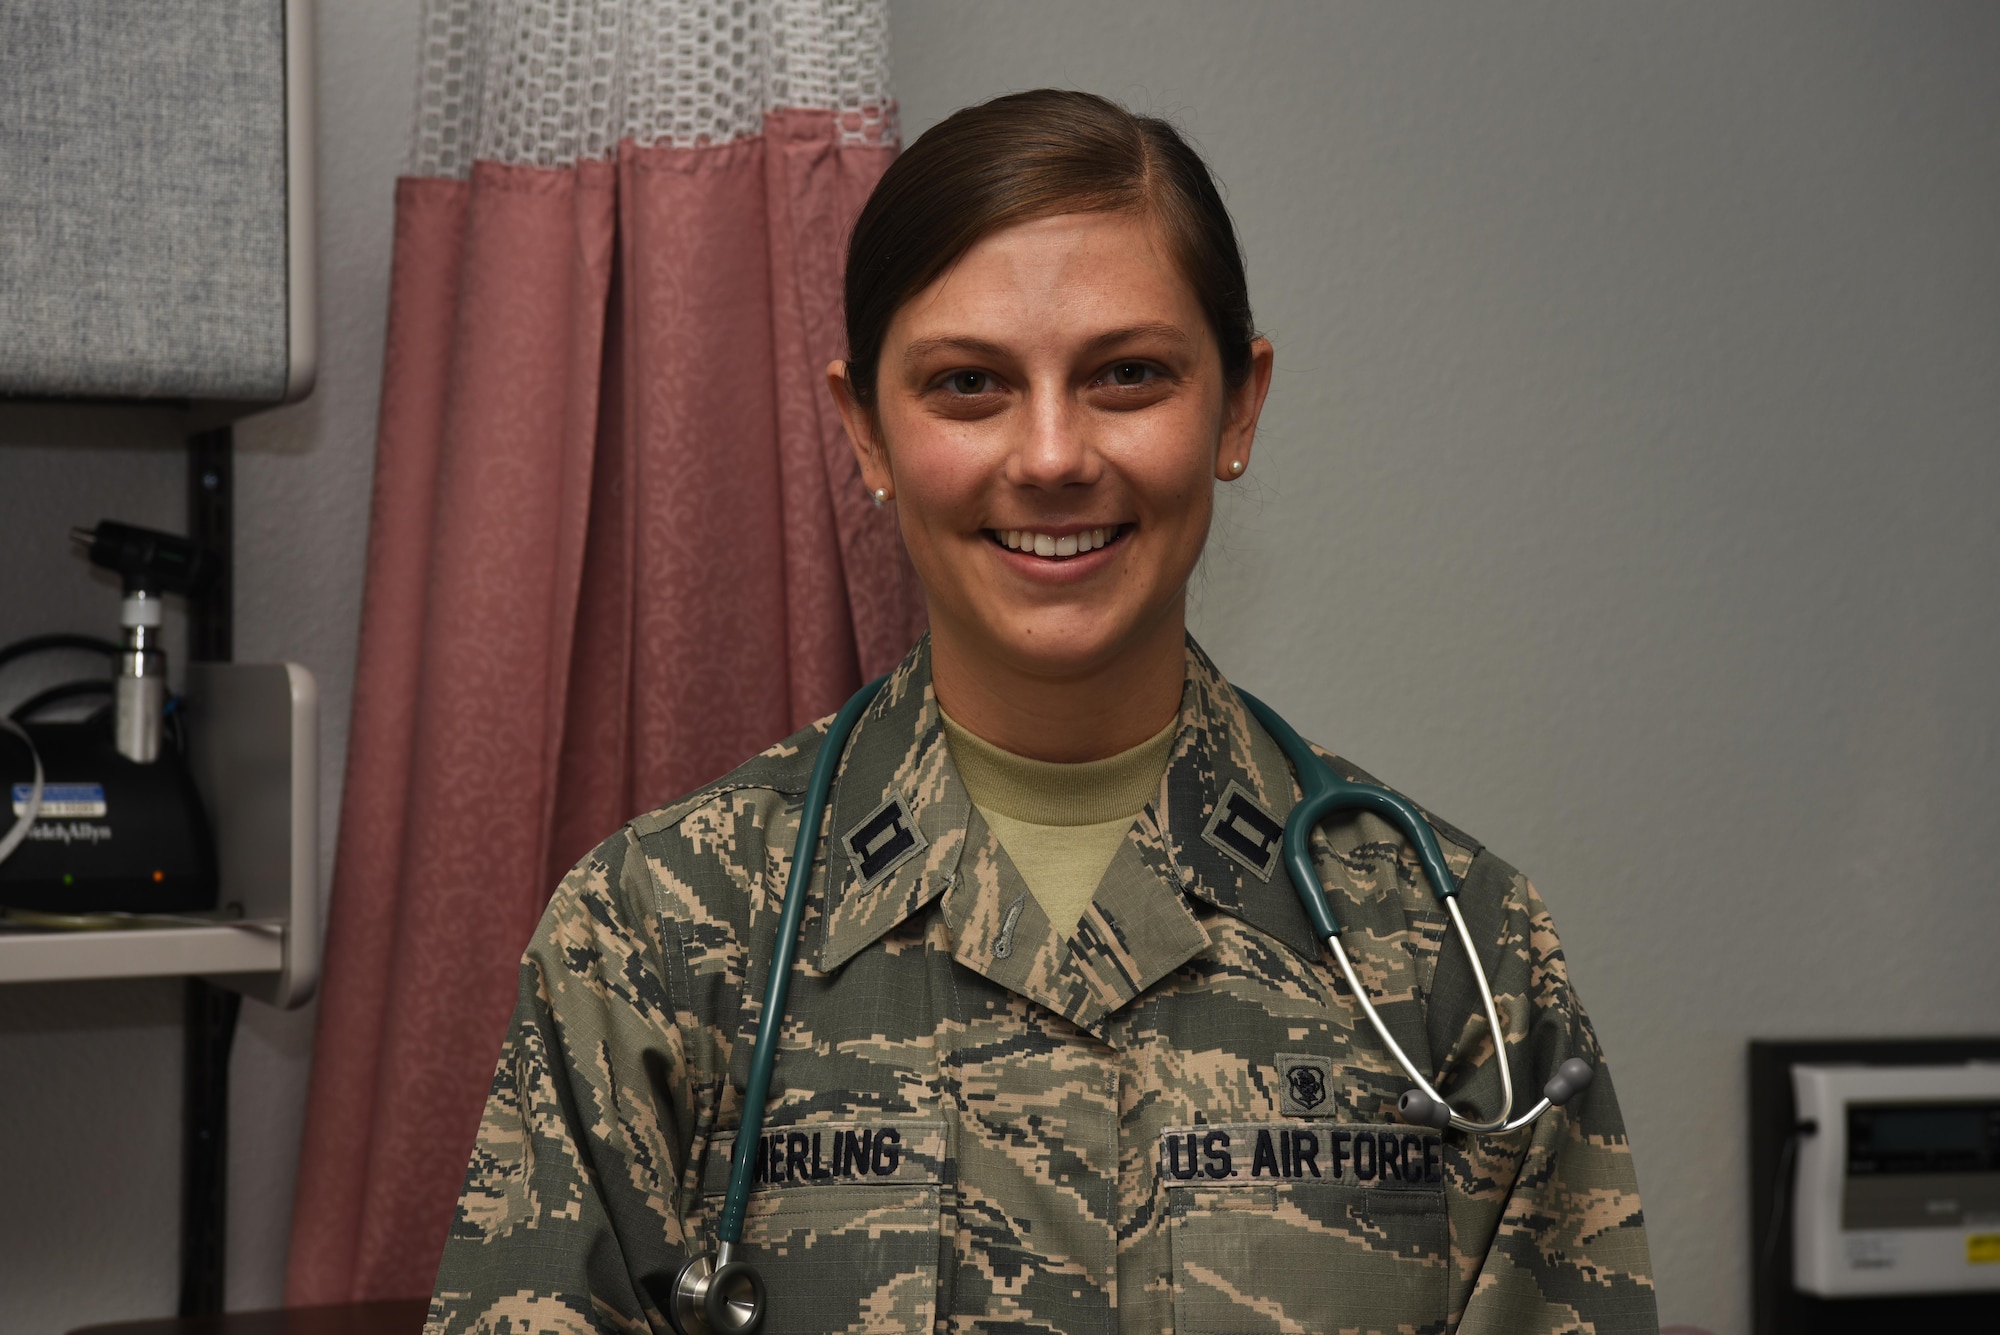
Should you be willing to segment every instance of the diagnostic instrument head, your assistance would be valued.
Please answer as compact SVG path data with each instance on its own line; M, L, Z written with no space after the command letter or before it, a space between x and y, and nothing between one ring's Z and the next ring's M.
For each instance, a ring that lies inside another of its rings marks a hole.
M72 528L71 539L87 547L91 563L120 575L125 592L156 595L169 592L183 594L199 591L214 577L215 563L208 550L183 537L104 519L94 529Z

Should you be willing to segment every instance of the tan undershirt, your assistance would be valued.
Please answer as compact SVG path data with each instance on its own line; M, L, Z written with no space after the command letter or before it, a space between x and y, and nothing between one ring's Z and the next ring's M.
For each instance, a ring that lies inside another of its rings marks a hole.
M1044 762L1010 753L968 731L940 710L951 754L968 794L1042 908L1057 936L1067 938L1074 930L1136 816L1156 794L1167 764L1178 719L1136 747L1100 760L1077 763Z

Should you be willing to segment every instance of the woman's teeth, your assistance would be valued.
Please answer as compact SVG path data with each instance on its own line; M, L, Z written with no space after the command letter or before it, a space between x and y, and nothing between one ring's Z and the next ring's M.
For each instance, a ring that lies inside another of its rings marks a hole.
M1018 550L1049 558L1066 558L1103 547L1118 531L1118 525L1057 537L1028 530L996 530L997 535L1002 544L1012 550Z

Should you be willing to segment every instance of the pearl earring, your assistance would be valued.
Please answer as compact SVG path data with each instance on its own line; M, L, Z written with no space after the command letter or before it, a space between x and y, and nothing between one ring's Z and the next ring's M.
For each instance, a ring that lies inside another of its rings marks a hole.
M877 487L872 492L872 497L874 505L878 508L882 506L888 498L889 493L886 488Z
M1230 461L1230 471L1232 475L1239 476L1242 474L1246 466L1245 461L1239 459Z

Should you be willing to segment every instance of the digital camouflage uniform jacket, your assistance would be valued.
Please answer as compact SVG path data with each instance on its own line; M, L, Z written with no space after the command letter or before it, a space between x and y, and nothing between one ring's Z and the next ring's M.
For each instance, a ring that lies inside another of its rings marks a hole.
M1524 1100L1571 1054L1600 1064L1585 1095L1509 1136L1440 1135L1396 1123L1394 1105L1407 1086L1315 944L1276 846L1296 789L1284 758L1192 643L1178 731L1159 795L1138 818L1071 939L1060 940L966 795L949 756L920 642L854 732L820 845L743 1240L770 1287L766 1331L1202 1332L1653 1332L1656 1319L1639 1199L1620 1110L1545 908L1524 877L1445 824L1436 826L1507 1026L1504 1045ZM824 721L676 804L632 821L565 877L521 965L519 997L438 1279L428 1333L669 1331L664 1296L685 1257L712 1248L801 802ZM1494 1051L1460 950L1401 836L1370 815L1331 818L1312 845L1357 967L1400 1043L1453 1101L1490 1115L1499 1097Z

